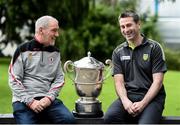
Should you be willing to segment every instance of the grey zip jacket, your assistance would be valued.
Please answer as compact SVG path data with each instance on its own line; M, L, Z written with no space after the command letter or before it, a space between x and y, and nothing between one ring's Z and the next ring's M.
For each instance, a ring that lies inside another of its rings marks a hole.
M29 42L21 44L16 50L10 64L9 69L9 85L12 91L13 95L12 102L14 102L18 101L26 103L28 105L32 103L35 97L39 97L46 96L52 101L58 96L59 92L62 87L64 83L64 74L61 67L60 53L58 49L53 46L49 46L45 47L45 46L34 39Z

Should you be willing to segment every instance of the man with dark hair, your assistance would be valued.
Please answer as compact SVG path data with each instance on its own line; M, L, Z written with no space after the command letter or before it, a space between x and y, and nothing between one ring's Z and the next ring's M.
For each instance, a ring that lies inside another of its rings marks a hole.
M113 102L107 111L104 117L106 123L125 123L131 124L129 123L138 124L156 124L160 121L164 107L166 94L164 89L163 82L164 73L168 70L165 63L165 58L163 50L160 44L157 42L147 38L142 34L140 32L140 18L135 12L131 11L126 11L120 15L119 19L119 23L122 35L126 38L126 42L125 42L120 45L114 50L112 55L113 67L113 74L115 85L116 92L119 98Z
M61 123L66 124L66 123L70 124L76 122L72 114L65 106L61 100L57 98L60 91L64 84L64 75L62 71L60 53L58 49L54 46L56 38L59 36L59 27L58 20L51 16L42 16L36 21L35 28L35 34L34 39L26 43L21 44L16 50L12 59L9 69L9 85L12 91L13 99L12 97L13 114L17 124L35 124L39 123L39 118L45 116L45 120L49 120L49 123L57 123L55 124Z

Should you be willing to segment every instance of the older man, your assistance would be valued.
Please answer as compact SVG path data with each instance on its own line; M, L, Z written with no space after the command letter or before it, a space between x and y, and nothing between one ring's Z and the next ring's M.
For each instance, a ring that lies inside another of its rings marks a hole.
M49 123L74 123L75 121L73 116L70 112L64 105L61 100L57 99L60 90L64 84L64 77L61 66L60 53L58 49L54 46L56 38L59 36L59 29L58 20L51 16L42 16L36 21L35 28L35 34L34 38L30 41L26 43L21 44L16 50L12 59L9 69L9 84L13 94L12 103L13 101L13 108L14 112L13 113L17 123L20 124L35 124L39 122L38 119L42 116L46 116L47 120L49 120Z

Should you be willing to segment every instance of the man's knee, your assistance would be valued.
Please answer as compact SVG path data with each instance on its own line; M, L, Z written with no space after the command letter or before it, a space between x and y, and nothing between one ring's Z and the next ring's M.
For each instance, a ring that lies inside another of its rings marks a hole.
M159 123L162 117L163 108L160 108L161 106L159 105L159 109L156 102L153 102L149 104L144 110L141 115L139 119L139 123L146 124L155 124Z

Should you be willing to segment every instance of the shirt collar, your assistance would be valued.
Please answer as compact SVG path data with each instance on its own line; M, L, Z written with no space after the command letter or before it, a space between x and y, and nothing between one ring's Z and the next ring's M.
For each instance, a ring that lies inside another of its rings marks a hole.
M142 42L139 46L145 45L147 43L147 39L144 34L141 34L141 35L143 38ZM129 47L129 45L127 41L126 41L124 45L124 47Z

